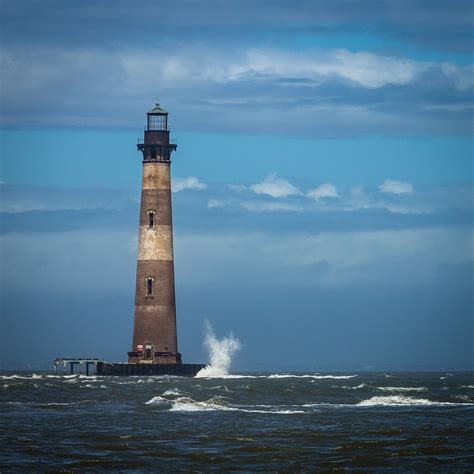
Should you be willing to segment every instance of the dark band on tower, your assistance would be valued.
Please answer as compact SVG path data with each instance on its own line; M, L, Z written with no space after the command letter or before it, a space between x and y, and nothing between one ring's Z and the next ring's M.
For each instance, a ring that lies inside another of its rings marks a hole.
M130 363L153 364L181 364L181 355L178 351L177 342L173 251L170 156L177 146L169 141L168 113L157 104L154 108L147 113L147 124L144 134L144 140L136 146L143 153L143 171L139 229L133 344L132 351L128 353Z

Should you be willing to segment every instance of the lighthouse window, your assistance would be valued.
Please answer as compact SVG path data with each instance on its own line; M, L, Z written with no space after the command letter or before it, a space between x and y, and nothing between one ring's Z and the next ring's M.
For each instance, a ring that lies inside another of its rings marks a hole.
M148 130L167 130L167 117L164 115L149 115L148 118Z
M146 282L146 296L153 296L153 285L154 279L151 277L147 277Z
M149 229L153 229L155 226L155 216L156 212L154 211L148 211L148 227Z

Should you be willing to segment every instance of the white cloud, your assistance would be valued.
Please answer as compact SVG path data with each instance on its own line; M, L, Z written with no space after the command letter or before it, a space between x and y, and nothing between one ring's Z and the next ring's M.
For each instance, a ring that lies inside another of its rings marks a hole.
M410 183L393 180L386 180L379 186L379 190L384 193L391 194L413 194L414 190L413 186Z
M452 63L443 63L441 66L441 70L449 79L453 80L459 90L463 91L473 87L474 85L474 66L473 64L465 66L459 66Z
M179 192L186 189L197 190L203 190L207 188L206 184L202 183L195 177L189 177L185 178L174 178L172 182L172 192Z
M192 81L208 81L225 83L251 79L256 80L274 78L293 79L305 79L318 83L339 78L367 88L375 89L388 85L404 85L411 82L421 73L434 67L433 63L413 61L407 58L384 56L366 52L352 52L344 49L328 50L315 49L298 52L275 48L251 48L244 51L227 51L225 55L218 49L195 44L189 45L184 49L176 48L168 55L156 51L150 52L145 51L131 55L123 55L122 65L129 76L135 76L139 70L150 64L150 57L158 55L160 68L156 70L162 82L169 83ZM445 66L446 72L457 78L464 72L458 68Z
M226 203L224 201L216 199L209 199L207 205L208 209L211 209L225 206Z
M312 190L306 193L307 197L317 200L324 198L335 198L339 197L338 192L336 186L330 183L325 183L320 185Z
M176 127L201 131L225 131L282 132L328 136L380 132L391 134L406 130L412 132L443 129L446 133L457 130L470 132L469 111L469 91L472 86L472 68L440 63L414 61L407 58L341 50L306 49L297 51L280 48L227 49L204 43L190 43L161 48L152 47L139 50L129 49L125 50L77 49L72 55L68 50L41 48L33 51L6 49L0 50L0 65L3 71L1 97L9 113L0 118L5 125L24 122L23 111L28 106L28 124L47 125L67 122L69 126L135 126L142 119L143 109L159 82L163 94L168 97L167 107L174 114ZM412 88L403 86L414 84L422 88L432 82L440 87L441 92L427 101L413 100ZM85 99L79 102L66 95L72 86L77 87ZM370 101L365 95L352 92L354 88L371 89ZM379 93L383 95L390 108L376 106ZM52 95L64 106L57 110L49 106ZM332 84L330 95L318 87L324 84ZM285 120L278 120L275 110L284 111ZM418 114L428 108L436 112ZM445 115L439 107L450 108ZM191 101L198 94L200 101ZM129 91L141 91L137 96Z
M292 195L298 195L302 193L295 187L286 179L277 178L276 173L272 173L265 178L263 182L256 184L252 185L250 188L254 193L259 194L263 194L271 196L275 198L286 197Z
M289 52L281 50L260 48L247 51L247 63L242 64L240 74L252 71L258 72L265 75L278 76L290 78L295 77L321 81L337 76L368 88L379 88L389 84L403 85L409 83L420 73L429 67L428 63L422 63L403 58L382 56L366 52L353 52L341 49L327 52L318 50L306 51L302 53Z

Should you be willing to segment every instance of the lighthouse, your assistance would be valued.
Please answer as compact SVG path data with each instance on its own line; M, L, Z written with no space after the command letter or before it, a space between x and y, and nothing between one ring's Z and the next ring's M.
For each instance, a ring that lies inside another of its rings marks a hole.
M177 145L171 141L168 120L168 113L157 103L153 109L148 112L143 141L139 140L137 147L142 154L143 167L139 224L133 338L133 348L128 354L128 364L181 364L181 355L178 351L176 321L174 263L172 222L171 177L170 169L172 152L176 150Z
M73 374L75 366L79 365L82 373L84 367L87 375L92 366L96 375L107 376L123 376L164 375L195 376L206 364L183 364L181 355L178 351L176 319L174 265L171 192L171 154L178 147L170 138L167 112L158 103L148 113L143 139L139 139L137 147L142 154L142 163L143 167L138 236L138 250L136 274L134 321L132 350L128 352L128 362L110 362L97 358L58 358L53 361L55 371L61 367Z

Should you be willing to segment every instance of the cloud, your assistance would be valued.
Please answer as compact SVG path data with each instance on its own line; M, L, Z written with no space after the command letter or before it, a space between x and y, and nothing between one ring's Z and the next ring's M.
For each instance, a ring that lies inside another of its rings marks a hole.
M209 209L212 209L225 206L227 204L223 201L218 199L209 199L207 204L207 208Z
M41 44L96 44L107 39L108 44L139 44L146 40L158 41L178 37L182 42L206 37L226 43L239 36L248 41L254 41L260 38L268 38L270 32L278 31L279 40L284 41L326 33L350 32L356 36L361 33L367 35L368 31L381 35L383 40L394 38L433 49L464 51L470 52L473 38L471 16L473 3L468 0L459 0L447 3L418 0L403 3L403 8L393 8L393 3L389 0L347 2L343 0L301 0L295 10L293 3L286 1L267 2L244 2L236 0L229 0L224 3L217 0L201 0L198 5L191 2L138 0L135 7L128 2L117 0L117 8L111 9L105 0L83 0L80 4L43 0L41 12L34 9L36 2L32 0L22 0L21 5L16 2L4 2L3 12L2 38L7 44L16 43L31 45L32 39ZM158 17L163 21L158 32L154 20ZM18 23L23 25L24 34L18 34Z
M445 62L418 61L405 57L362 51L354 52L343 49L291 48L238 45L215 46L211 41L185 43L171 42L165 49L160 47L113 49L85 48L78 44L73 49L39 46L33 49L6 47L0 50L0 65L4 71L1 90L2 112L1 120L4 125L116 126L135 127L143 120L143 111L156 92L156 83L160 83L160 95L168 98L167 107L173 114L173 127L197 132L284 133L303 135L334 136L373 133L392 134L407 133L412 135L423 132L469 134L472 127L472 67Z
M51 187L27 185L5 184L2 187L2 198L0 201L0 213L23 213L33 211L54 211L69 210L73 211L106 209L111 210L121 210L129 208L134 203L135 197L135 193L129 190L125 189L118 190L113 188L97 187L81 188Z
M324 198L335 198L339 197L338 192L336 186L330 183L325 183L320 185L312 190L308 191L306 194L307 197L317 200Z
M241 63L240 68L233 66L233 75L227 74L227 78L236 78L253 73L258 75L300 80L304 79L318 83L336 78L349 81L357 85L371 89L378 88L388 85L403 85L412 81L429 67L429 65L404 58L382 56L367 52L353 52L341 49L327 52L319 50L306 51L302 53L289 52L275 49L260 49L247 50L246 60Z
M401 285L412 286L415 282L424 284L434 277L440 265L469 263L473 261L472 229L460 227L440 227L438 228L333 232L293 232L280 234L261 232L221 232L206 234L179 235L176 241L176 255L180 256L180 274L191 281L195 276L193 271L196 267L213 268L204 277L217 281L227 275L230 266L234 269L234 278L245 278L248 284L248 267L256 268L253 277L261 281L279 281L283 269L286 280L291 277L292 284L301 287L360 285L370 285L387 284L391 287Z
M428 229L415 229L351 232L308 234L299 234L273 239L260 249L272 255L281 263L292 266L309 265L325 262L338 268L352 267L383 262L388 263L400 259L409 259L419 255L428 254L438 263L459 263L473 260L471 236L473 229L451 228L432 228ZM456 242L457 248L450 247L450 243Z
M277 178L276 173L272 173L265 178L263 182L250 186L251 191L257 194L261 194L268 195L275 198L286 197L292 195L298 195L302 193L287 180L281 178Z
M393 194L397 195L404 194L414 194L414 188L410 183L393 180L385 180L379 187L380 191L387 194Z
M195 190L203 190L207 189L206 184L202 183L195 177L189 177L185 178L174 178L172 181L172 191L175 193L188 189Z

